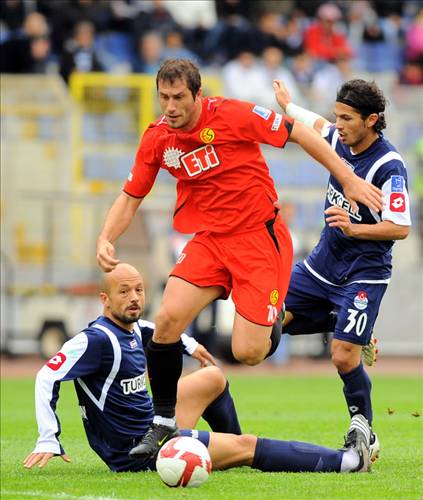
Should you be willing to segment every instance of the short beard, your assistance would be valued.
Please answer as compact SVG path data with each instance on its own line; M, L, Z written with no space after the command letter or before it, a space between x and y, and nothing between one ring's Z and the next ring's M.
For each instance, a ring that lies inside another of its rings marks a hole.
M137 317L131 317L127 315L122 315L114 313L112 313L113 317L114 317L124 324L129 324L134 323L140 319L142 315L142 311L141 311L135 316Z

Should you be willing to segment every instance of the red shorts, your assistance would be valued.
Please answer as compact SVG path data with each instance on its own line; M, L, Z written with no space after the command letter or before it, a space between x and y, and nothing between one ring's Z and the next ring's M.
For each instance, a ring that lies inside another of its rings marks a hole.
M181 278L200 287L221 286L226 289L221 298L226 299L232 292L232 299L238 313L253 323L268 326L273 324L285 298L288 288L292 266L293 251L291 237L283 220L278 216L275 221L270 221L259 229L245 233L223 234L204 232L196 234L186 245L170 275Z

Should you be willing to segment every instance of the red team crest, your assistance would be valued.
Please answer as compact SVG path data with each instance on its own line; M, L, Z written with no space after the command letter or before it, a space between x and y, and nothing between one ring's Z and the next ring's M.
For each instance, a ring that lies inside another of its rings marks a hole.
M390 210L393 212L405 212L406 206L405 199L405 195L402 193L391 193L390 198Z
M66 360L66 356L63 353L59 352L53 356L46 364L49 368L55 371L57 371L63 364Z

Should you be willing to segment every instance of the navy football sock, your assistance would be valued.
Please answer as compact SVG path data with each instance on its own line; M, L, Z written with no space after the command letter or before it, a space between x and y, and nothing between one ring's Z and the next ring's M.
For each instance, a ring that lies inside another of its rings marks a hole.
M237 415L236 409L231 395L229 389L229 383L227 382L224 390L205 410L202 416L214 432L241 434L241 430Z
M345 374L339 374L344 383L344 386L343 390L351 418L356 414L362 414L368 421L370 426L372 423L372 418L371 387L372 387L370 379L363 367L361 362L356 368Z
M293 441L283 441L260 438L258 438L253 462L251 467L266 472L339 472L342 460L343 452L308 443Z

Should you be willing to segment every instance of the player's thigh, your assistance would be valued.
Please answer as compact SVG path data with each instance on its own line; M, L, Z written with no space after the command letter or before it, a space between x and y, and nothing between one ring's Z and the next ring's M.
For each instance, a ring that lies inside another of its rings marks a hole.
M335 292L339 298L338 315L333 338L346 342L359 345L367 345L370 341L372 331L379 312L380 305L388 285L385 284L352 283Z
M300 262L295 265L292 272L288 291L285 301L286 315L287 319L284 323L283 332L291 335L317 333L329 331L331 329L332 321L331 313L334 307L329 299L331 286L319 281L306 270L304 263Z
M174 276L170 276L166 285L161 304L155 320L156 326L154 336L154 341L175 341L179 338L181 334L205 306L220 296L221 296L223 289L219 286L200 287Z
M251 465L253 461L257 440L256 436L250 435L240 435L217 433L212 432L210 435L210 439L208 447L212 462L213 469L218 470L245 465Z
M180 378L178 382L176 410L176 419L179 428L194 428L196 424L206 408L224 391L226 384L226 379L221 370L215 366L210 366L198 370Z
M255 324L265 326L272 326L282 306L288 287L292 264L292 243L289 233L284 224L277 222L270 228L264 225L258 230L234 237L228 244L228 254L231 253L227 265L232 277L233 286L232 297L237 313L244 318Z

